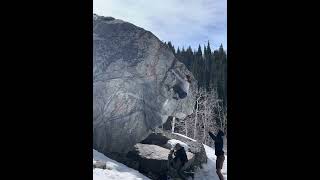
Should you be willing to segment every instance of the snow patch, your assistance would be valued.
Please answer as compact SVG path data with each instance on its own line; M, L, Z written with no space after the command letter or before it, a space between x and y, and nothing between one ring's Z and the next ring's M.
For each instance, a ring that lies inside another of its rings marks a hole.
M207 164L203 164L203 169L198 169L195 173L195 180L219 180L219 178L217 174L216 173L216 161L215 150L212 148L206 145L204 145L204 146L208 160ZM227 180L227 157L225 154L225 160L223 164L222 174L223 174L225 180Z
M197 141L193 139L184 135L177 133L173 133L173 134L183 137L192 141L196 142Z
M150 179L140 173L139 172L124 165L107 157L101 153L93 149L93 162L99 161L102 162L106 163L106 169L102 169L96 168L93 169L93 180L117 180L121 179L130 180L150 180Z
M126 166L109 158L95 150L93 150L93 162L98 161L106 163L106 169L99 169L97 168L93 169L93 180L117 180L121 179L128 180L151 180L137 171ZM219 180L215 170L216 166L215 164L216 160L215 151L214 149L204 144L205 151L209 161L205 164L203 164L203 169L196 170L195 175L195 180ZM225 154L225 160L223 166L222 173L224 176L225 180L227 180L227 157ZM182 145L185 144L178 140L169 141L173 144L178 142Z

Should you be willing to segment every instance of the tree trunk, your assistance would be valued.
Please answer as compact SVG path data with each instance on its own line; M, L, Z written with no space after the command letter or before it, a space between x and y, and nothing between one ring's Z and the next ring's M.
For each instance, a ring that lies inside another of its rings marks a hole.
M172 128L171 132L174 133L175 125L175 117L173 117L172 120Z
M185 135L188 136L188 130L187 123L187 119L186 117L184 123L185 121Z
M206 130L208 126L208 118L210 114L210 111L208 102L207 98L208 100L208 94L205 95L207 95L206 99L204 103L204 111L205 109L204 114L204 124L203 139L203 143L206 144L206 134L207 136Z
M195 116L195 120L194 131L194 135L193 139L196 139L197 129L198 114L198 105L199 101L197 99L196 104L197 102L196 106L196 110L195 114L196 112Z

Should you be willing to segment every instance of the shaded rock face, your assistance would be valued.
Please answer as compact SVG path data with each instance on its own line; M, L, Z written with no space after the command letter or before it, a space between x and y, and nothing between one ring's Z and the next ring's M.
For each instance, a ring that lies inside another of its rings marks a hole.
M196 87L197 83L193 76L182 63L178 62L169 48L150 32L129 23L109 17L103 17L95 15L93 17L93 133L93 148L105 154L124 154L131 150L134 145L147 137L154 128L159 126L165 122L169 116L174 116L179 118L183 118L192 113L194 104L193 94L189 93L189 96L183 99L176 100L172 98L174 93L172 88L176 83L176 76L171 70L183 75L187 74L191 75L192 81L189 92Z

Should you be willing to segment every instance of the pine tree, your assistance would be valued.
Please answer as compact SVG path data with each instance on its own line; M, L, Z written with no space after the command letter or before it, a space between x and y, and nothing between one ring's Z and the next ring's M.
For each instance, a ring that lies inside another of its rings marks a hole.
M202 52L200 44L199 43L198 52L197 50L197 55L198 57L202 57Z
M208 41L207 45L206 58L206 85L207 90L209 90L210 89L212 76L211 77L213 69L212 68L212 57L211 53L210 42Z
M168 43L169 50L170 49L175 55L175 50L173 45L172 44L170 40Z
M207 46L207 51L208 59L210 59L211 55L211 50L209 40Z
M175 48L176 47L172 46L172 50L175 55L176 53Z
M222 42L219 48L219 51L220 53L224 52Z
M205 45L204 46L204 58L207 59L207 49Z
M227 104L227 93L226 95L227 87L227 56L221 43L220 47L212 52L209 40L208 43L203 46L203 52L200 44L197 50L192 50L190 46L186 49L183 46L181 51L178 46L175 57L176 56L178 60L185 64L187 68L191 71L198 82L198 88L204 88L210 91L216 91L219 98L222 99L222 105L226 110ZM170 41L170 45L168 41L168 46L174 47Z
M203 74L203 66L204 68L203 55L202 50L200 45L199 43L198 50L196 56L197 66L200 68L197 68L198 72L197 71L198 77L198 84L200 87L203 86L204 79Z
M185 64L190 71L191 69L193 59L194 61L193 52L191 46L189 46L186 51L186 60Z

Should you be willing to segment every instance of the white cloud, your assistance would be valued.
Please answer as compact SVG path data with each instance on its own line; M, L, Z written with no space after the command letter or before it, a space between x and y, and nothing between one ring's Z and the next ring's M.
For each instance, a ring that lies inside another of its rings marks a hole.
M193 48L197 48L198 44L206 44L207 40L210 40L212 47L217 48L222 43L226 48L227 32L227 0L159 0L155 1L147 0L93 0L93 9L95 14L106 16L110 16L127 21L152 32L160 39L166 41L172 41L174 45L182 47L181 46L191 45Z

